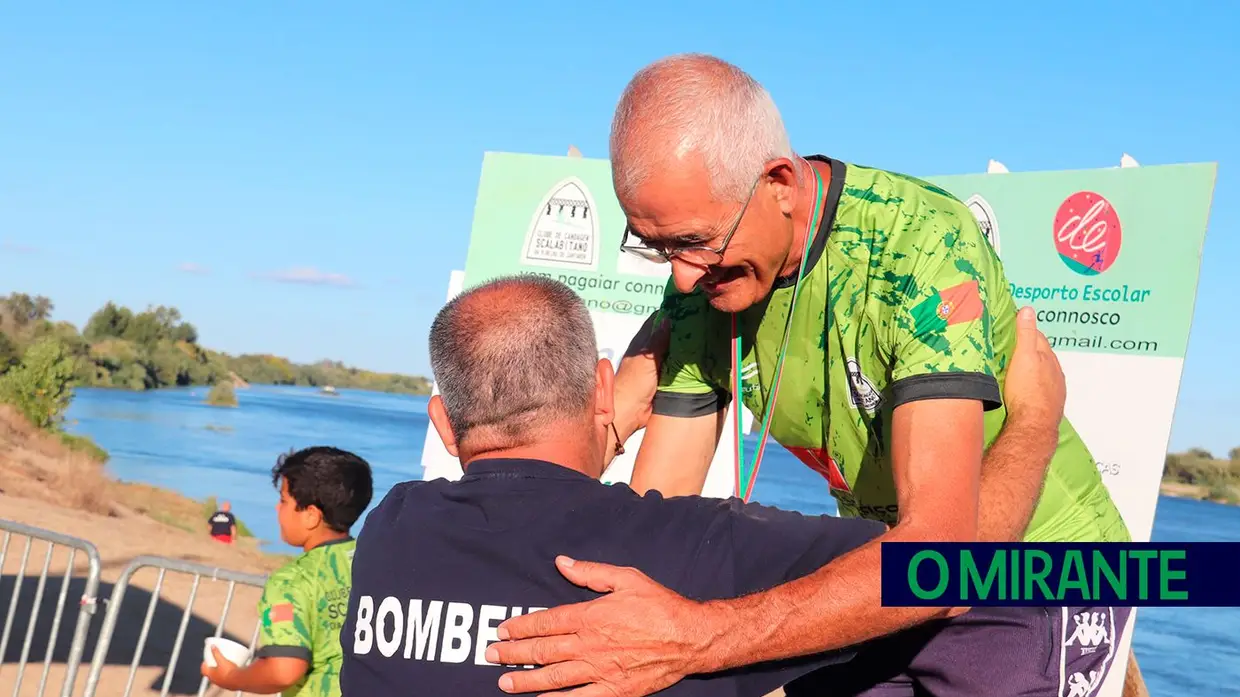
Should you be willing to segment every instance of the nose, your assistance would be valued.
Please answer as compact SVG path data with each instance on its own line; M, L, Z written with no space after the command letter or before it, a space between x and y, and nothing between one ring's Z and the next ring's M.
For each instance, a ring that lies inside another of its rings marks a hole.
M706 274L705 268L675 258L671 261L673 281L678 291L684 294L691 293L698 283Z

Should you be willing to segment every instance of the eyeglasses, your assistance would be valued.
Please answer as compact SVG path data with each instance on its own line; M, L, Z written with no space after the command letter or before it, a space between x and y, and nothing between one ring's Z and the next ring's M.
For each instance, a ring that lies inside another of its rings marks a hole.
M700 266L712 266L722 263L723 254L743 219L750 203L762 178L760 175L755 181L736 219L718 247L714 248L704 245L688 245L665 248L655 248L642 245L625 244L630 236L637 237L627 223L621 243L621 251L655 263L668 263L675 259L679 259L688 263Z

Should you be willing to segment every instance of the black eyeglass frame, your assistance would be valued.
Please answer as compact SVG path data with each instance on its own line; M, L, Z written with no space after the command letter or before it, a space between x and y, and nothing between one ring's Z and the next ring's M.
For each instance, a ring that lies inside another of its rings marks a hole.
M743 220L749 205L763 176L759 176L755 181L736 219L718 247L714 248L704 245L692 245L676 247L669 250L655 249L651 247L625 244L631 233L636 237L627 221L620 247L621 251L655 263L670 263L675 257L689 263L702 266L710 266L720 264L727 247Z

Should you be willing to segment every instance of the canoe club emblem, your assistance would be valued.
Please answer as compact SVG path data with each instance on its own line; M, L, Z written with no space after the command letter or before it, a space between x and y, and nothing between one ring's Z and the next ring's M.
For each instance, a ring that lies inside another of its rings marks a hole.
M856 359L850 358L846 360L846 366L850 387L849 393L850 403L853 408L859 408L869 412L874 412L881 402L881 396L872 381L863 374Z
M981 195L976 194L966 199L965 204L977 220L982 233L991 244L997 256L1000 254L999 233L996 216L992 207Z
M596 270L598 259L599 225L595 203L586 185L575 177L569 177L552 186L536 208L527 232L521 260L523 264L579 270Z

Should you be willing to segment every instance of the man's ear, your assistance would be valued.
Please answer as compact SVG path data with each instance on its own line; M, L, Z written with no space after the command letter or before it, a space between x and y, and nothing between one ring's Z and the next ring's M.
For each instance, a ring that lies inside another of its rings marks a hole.
M599 360L596 366L595 383L595 417L601 420L602 425L607 426L615 420L614 395L614 371L610 360L604 358Z
M794 209L796 204L798 187L797 176L797 165L793 160L786 158L778 158L768 162L765 169L767 185L773 186L780 209L786 215L790 215Z
M447 452L454 457L459 457L456 437L453 431L440 395L433 395L428 403L428 415Z

